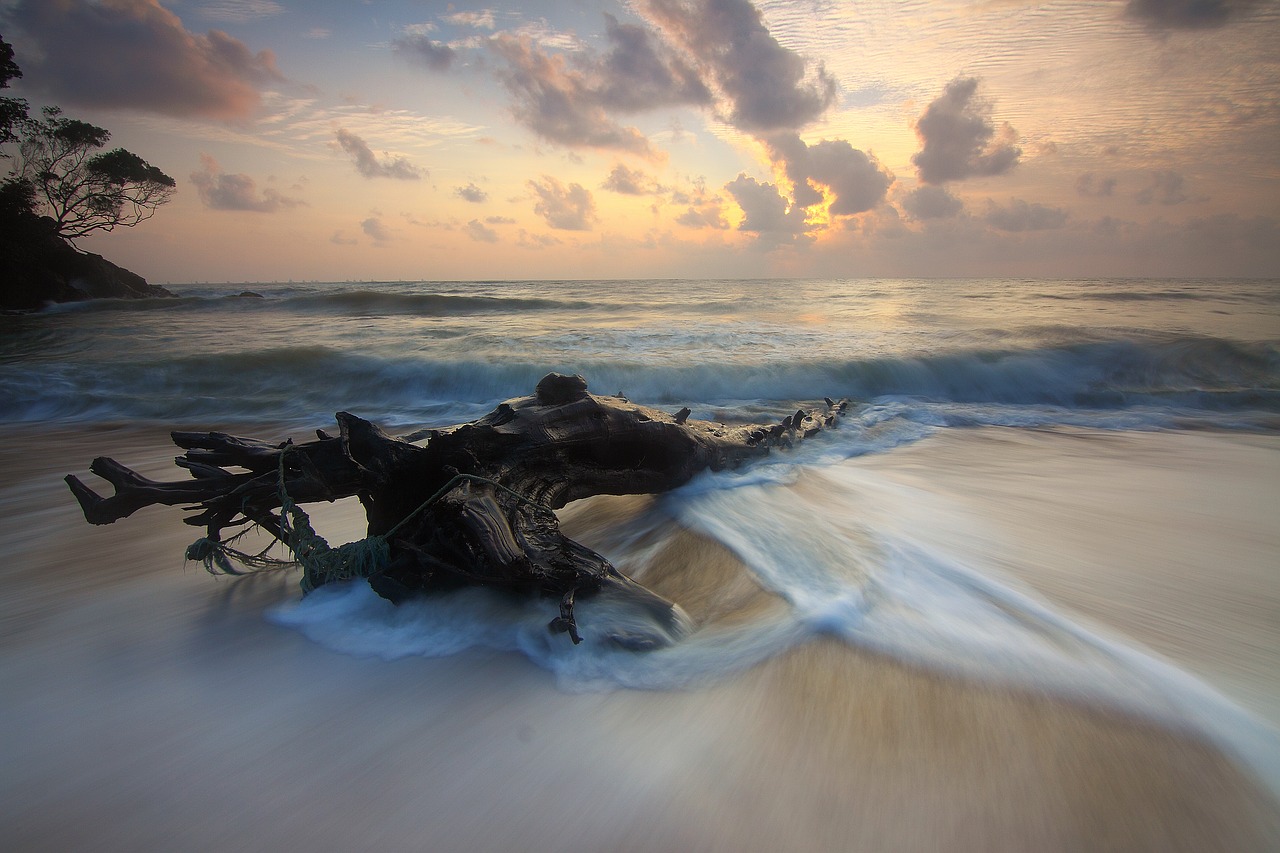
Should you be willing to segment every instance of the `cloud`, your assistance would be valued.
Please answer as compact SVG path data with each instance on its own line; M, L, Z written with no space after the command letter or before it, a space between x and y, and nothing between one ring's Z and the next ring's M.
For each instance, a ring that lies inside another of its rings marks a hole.
M273 0L212 0L201 4L196 8L200 16L212 20L241 24L266 17L270 17L284 13L284 8Z
M1211 265L1218 259L1236 254L1264 254L1271 259L1269 275L1273 275L1280 257L1280 222L1271 217L1264 216L1242 217L1234 213L1225 213L1203 218L1190 219L1184 226L1191 239L1185 247Z
M615 166L601 187L623 195L647 195L664 193L665 189L643 171L630 168L620 163Z
M919 220L952 218L960 213L963 208L963 202L954 196L943 186L920 186L902 198L903 209L912 217Z
M737 228L742 231L783 235L795 235L805 231L803 208L798 205L790 205L773 184L759 182L741 172L738 177L726 184L725 188L732 196L744 213L744 219Z
M530 38L503 34L490 39L491 49L506 63L497 76L514 99L513 113L518 121L546 140L571 147L589 147L629 151L646 156L654 156L647 139L632 127L624 127L612 117L614 113L630 114L669 106L711 103L711 94L692 67L639 26L619 23L613 16L606 15L606 36L611 48L602 56L583 50L574 53L572 63L563 55L548 54Z
M467 223L464 230L472 239L481 242L497 243L499 238L497 232L483 224L479 220L473 219Z
M458 26L466 26L478 29L492 30L496 27L493 11L488 9L478 12L456 12L443 16L443 20Z
M569 67L564 57L545 54L528 39L501 35L491 42L493 49L508 64L497 75L514 100L512 112L515 119L543 139L570 147L588 147L623 150L646 156L654 156L648 141L635 127L624 127L609 117L592 82L582 73Z
M489 216L484 219L486 224L495 225L515 224L516 220L514 218L502 216Z
M366 178L386 177L403 180L416 180L422 178L422 171L410 163L405 157L385 155L380 160L359 136L343 128L339 128L334 132L339 145L351 158L358 172Z
M260 85L283 80L270 50L253 54L243 43L216 29L200 36L187 31L178 17L154 0L115 0L109 3L92 3L87 0L24 0L12 9L9 20L40 46L40 52L22 62L33 80L38 80L56 96L72 103L103 108L127 108L186 118L245 119L260 105Z
M488 194L473 182L469 182L465 187L455 187L454 194L458 197L466 201L474 203L482 203L488 200Z
M956 78L947 85L943 94L929 105L916 123L916 130L922 144L921 150L911 158L923 183L935 184L972 177L1005 174L1017 165L1022 150L1013 144L1017 133L1006 122L998 140L988 104L974 99L979 81L975 78Z
M798 54L780 44L766 29L759 11L747 0L642 0L639 10L668 36L684 48L715 82L730 103L729 121L740 129L756 132L796 130L820 117L836 98L836 82L820 64L811 78L806 72L806 61Z
M716 202L699 207L689 206L684 213L677 217L675 221L683 226L696 229L707 228L722 230L730 228L729 224L724 218L721 205Z
M1157 29L1208 29L1222 27L1232 18L1246 12L1255 4L1256 0L1128 0L1125 7L1125 15Z
M1091 172L1080 175L1076 183L1077 194L1086 197L1112 197L1117 183L1117 178L1098 176Z
M1050 207L1036 203L1029 203L1020 199L1012 199L1007 207L998 206L995 202L989 201L984 219L986 223L999 230L1009 232L1040 231L1057 229L1064 226L1069 216L1065 210Z
M1139 204L1147 205L1155 203L1168 206L1180 204L1192 200L1184 190L1185 179L1179 173L1167 170L1153 172L1150 184L1138 192L1134 197Z
M367 218L360 223L362 231L373 240L375 245L381 246L390 242L393 238L392 232L385 225L378 216L374 215Z
M795 203L803 208L822 203L825 197L813 184L825 185L834 195L829 211L833 216L847 216L873 209L883 201L893 178L875 159L843 140L825 140L809 146L796 135L779 135L768 140L772 156L784 164L787 176L794 186Z
M421 33L407 33L392 41L393 50L398 54L432 71L441 72L448 70L457 56L456 50L443 43L432 39Z
M610 49L600 61L590 65L590 72L599 79L598 91L601 103L609 109L624 112L639 112L665 106L686 105L709 105L712 101L712 94L693 67L670 50L642 26L620 23L612 15L606 14L606 37L610 43Z
M550 234L534 234L529 232L524 229L520 229L516 244L522 248L531 249L542 249L562 244L564 242Z
M259 193L254 178L242 173L231 174L223 173L217 161L209 155L201 153L201 170L190 175L190 179L204 205L215 210L273 213L279 210L304 205L302 201L287 197L270 187Z
M590 229L596 218L594 202L590 192L575 182L565 188L553 177L544 175L541 182L529 181L528 185L538 197L534 210L552 229L585 231Z
M605 14L605 35L610 47L602 56L583 50L575 52L571 63L565 56L547 54L529 38L502 34L490 40L491 47L507 64L497 75L514 99L513 113L518 121L548 141L572 147L590 147L622 150L650 157L655 156L647 139L634 128L622 126L612 115L637 113L662 107L709 104L713 98L694 68L641 26L619 23L615 17Z
M690 228L709 228L719 230L729 229L730 225L724 215L724 200L722 196L708 194L704 178L700 176L685 187L673 187L670 191L670 204L686 207L685 212L675 218L677 223Z

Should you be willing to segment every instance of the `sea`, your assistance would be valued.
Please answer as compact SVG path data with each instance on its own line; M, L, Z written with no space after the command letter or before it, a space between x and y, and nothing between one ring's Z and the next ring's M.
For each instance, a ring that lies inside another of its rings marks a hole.
M474 420L506 399L529 395L547 372L581 374L592 392L719 423L771 422L830 398L851 401L840 428L740 470L706 474L664 496L589 499L562 510L566 530L688 609L692 633L655 652L611 648L602 638L635 615L584 601L578 615L586 641L579 648L546 631L550 605L473 590L393 608L358 581L301 596L295 578L231 604L270 637L294 637L322 654L384 666L491 656L524 666L563 696L698 695L821 641L931 676L1099 709L1202 738L1276 794L1280 791L1280 648L1280 551L1273 531L1280 481L1280 279L735 280L274 282L170 285L176 299L99 300L0 317L0 430L31 447L47 434L56 442L56 470L39 469L53 514L63 473L85 473L100 444L126 446L151 477L180 479L163 442L147 453L128 437L177 429L217 430L271 440L332 427L334 412L351 411L398 435ZM157 566L159 528L182 531L180 509L163 508L119 522L153 571L225 591L243 582L195 575L179 553ZM25 555L48 543L19 520L29 492L9 493L6 550ZM331 542L362 537L359 506L316 507ZM744 571L688 594L689 579L727 560ZM7 621L17 635L39 621L33 605ZM56 529L83 528L68 494Z
M751 419L833 396L860 402L862 426L893 423L886 431L906 441L932 427L985 424L1024 427L1073 425L1126 429L1183 428L1273 429L1280 406L1276 343L1280 333L1280 282L1273 280L870 280L616 281L267 283L174 286L178 299L102 300L56 306L34 315L4 317L0 359L4 422L125 420L312 423L345 408L386 424L451 423L473 419L504 399L527 394L550 371L583 374L595 394L623 393L644 405L692 409L696 418Z

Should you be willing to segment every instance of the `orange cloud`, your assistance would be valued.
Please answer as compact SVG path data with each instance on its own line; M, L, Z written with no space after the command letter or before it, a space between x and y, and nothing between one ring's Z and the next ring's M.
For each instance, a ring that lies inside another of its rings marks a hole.
M242 42L216 29L202 36L187 31L181 20L154 0L110 0L99 4L80 0L24 0L13 9L10 18L41 50L39 57L21 57L31 83L46 88L65 101L98 107L121 107L180 117L239 119L249 116L261 103L259 85L283 80L270 50L254 54Z

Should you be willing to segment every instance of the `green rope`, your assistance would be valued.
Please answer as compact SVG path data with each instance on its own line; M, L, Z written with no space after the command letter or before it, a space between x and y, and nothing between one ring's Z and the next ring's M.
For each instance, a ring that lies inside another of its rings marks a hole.
M287 443L281 450L278 467L278 495L281 509L279 541L293 554L293 559L287 560L267 556L270 545L260 553L248 554L230 545L249 531L243 531L226 542L204 536L188 547L185 558L201 562L211 574L241 575L245 573L236 569L233 560L255 571L268 571L300 566L303 570L300 586L305 595L325 583L369 577L385 568L389 561L389 539L405 525L428 507L441 499L460 482L487 484L528 506L547 512L552 510L491 479L469 474L458 474L384 534L374 535L333 548L312 527L308 514L291 499L285 484L285 455L292 445Z

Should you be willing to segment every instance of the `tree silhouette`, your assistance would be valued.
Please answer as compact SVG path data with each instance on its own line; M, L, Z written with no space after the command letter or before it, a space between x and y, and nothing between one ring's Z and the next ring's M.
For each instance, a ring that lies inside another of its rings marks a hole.
M48 216L55 224L56 234L70 241L99 230L108 232L119 226L131 227L152 217L156 209L169 201L177 185L173 178L133 153L121 148L101 152L110 138L110 131L86 122L66 117L57 106L44 107L40 120L30 117L25 99L0 97L0 144L16 143L16 154L9 178L0 184L0 212L6 221L35 214ZM6 88L10 79L22 77L11 46L0 37L0 88ZM0 152L0 156L11 158L8 152Z
M13 180L32 186L36 207L55 221L59 235L68 239L82 237L96 230L111 231L118 226L131 227L150 218L158 207L169 201L176 186L174 179L123 147L97 154L110 138L109 131L86 122L64 117L58 107L45 107L41 120L29 119L22 123L17 166Z
M0 145L16 139L15 128L28 118L28 104L23 98L0 97ZM14 59L13 47L0 37L0 89L8 88L10 79L23 77ZM0 157L6 156L0 151Z

